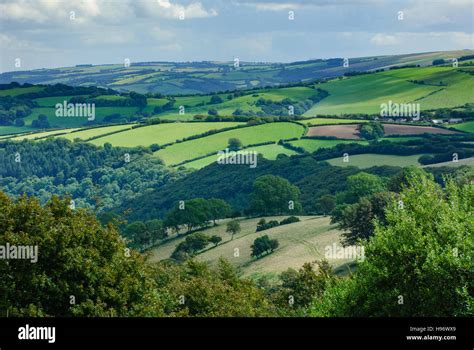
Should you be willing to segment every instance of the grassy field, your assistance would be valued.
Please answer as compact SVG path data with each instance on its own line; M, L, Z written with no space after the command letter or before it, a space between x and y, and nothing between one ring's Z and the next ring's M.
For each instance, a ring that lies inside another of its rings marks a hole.
M392 155L372 154L361 154L349 156L349 162L343 162L343 157L334 158L327 161L332 165L345 167L346 166L354 166L360 168L367 168L375 166L395 166L404 167L412 165L419 165L418 160L421 154L417 155L405 156Z
M451 161L433 164L426 165L422 166L423 168L434 167L445 167L443 166L452 167L457 167L466 165L467 166L474 166L474 157L472 157L470 158L460 159L456 162Z
M59 137L68 139L72 141L76 139L87 140L94 137L117 131L131 129L134 124L127 124L123 125L107 126L105 127L91 128L59 136Z
M471 133L474 133L474 121L470 121L464 123L453 125L454 128L459 130Z
M289 142L292 146L301 147L306 151L311 153L321 148L330 148L342 143L343 144L352 143L365 144L369 143L365 141L333 140L311 139L302 139L298 140Z
M138 128L115 134L102 137L91 141L94 145L102 145L106 143L110 143L114 146L129 147L144 146L148 146L152 144L157 144L161 145L173 142L188 137L206 132L212 130L217 130L230 127L235 127L244 123L232 122L194 122L192 123L171 123L152 125Z
M17 137L11 139L17 141L26 140L33 140L56 135L65 133L69 133L78 129L60 129L58 130L48 131L29 134L19 136ZM68 136L66 135L62 135L63 137Z
M29 87L23 87L8 89L4 90L0 90L0 96L13 96L11 97L17 96L28 93L41 91L45 88L44 87L36 86L33 86Z
M331 226L329 217L302 216L300 222L276 227L265 231L255 232L257 223L261 218L240 220L241 232L234 236L234 241L226 231L226 220L220 221L218 226L209 228L203 232L209 235L218 235L224 240L216 247L209 248L196 256L197 260L215 264L219 257L225 257L238 268L241 274L245 276L256 277L265 274L271 275L282 272L291 267L296 269L302 266L304 262L309 262L324 258L326 246L330 246L334 243L340 245L340 231L336 230L334 225ZM258 259L251 258L251 246L256 238L267 234L270 238L279 240L280 247L271 254ZM150 251L150 261L157 261L169 258L175 247L184 238L178 238L156 247ZM352 260L340 259L335 260L327 259L336 268ZM277 217L266 217L267 221L272 220L280 221L286 217L281 216ZM238 248L238 256L233 255Z
M51 126L57 128L68 128L85 126L88 122L87 117L56 117L55 113L56 109L53 107L40 107L38 108L34 108L32 114L25 118L24 119L26 126L30 126L33 120L37 118L40 114L46 115ZM138 111L138 107L95 107L95 122L100 122L106 116L119 113L123 116L132 116Z
M265 158L271 160L275 160L279 154L284 154L288 156L293 155L298 153L288 149L282 146L275 143L276 144L263 145L261 146L251 147L243 150L247 152L250 151L254 151L259 153ZM189 162L184 164L185 167L190 168L199 169L204 167L214 162L217 162L217 154L210 156L204 158Z
M174 165L200 156L204 156L220 150L224 150L227 146L230 138L237 138L242 142L243 146L271 141L275 142L281 139L287 139L302 136L305 127L292 123L271 123L269 124L260 125L227 131L201 138L172 145L164 149L155 152L155 155L161 158L167 165Z
M18 134L26 133L32 131L37 130L31 127L25 127L11 126L7 125L9 126L1 126L0 129L0 135L4 136Z
M368 122L367 120L349 119L327 118L317 117L319 118L314 118L297 121L299 122L309 126L325 125L332 124L346 124L361 123Z
M335 115L349 113L379 113L381 104L391 100L395 103L420 103L420 110L455 107L474 101L472 90L474 83L474 77L461 71L461 68L443 67L427 67L423 68L410 68L387 71L373 74L351 77L340 80L334 80L317 86L329 92L330 96L315 105L303 115L305 116L326 115ZM418 84L410 81L423 81L425 84Z

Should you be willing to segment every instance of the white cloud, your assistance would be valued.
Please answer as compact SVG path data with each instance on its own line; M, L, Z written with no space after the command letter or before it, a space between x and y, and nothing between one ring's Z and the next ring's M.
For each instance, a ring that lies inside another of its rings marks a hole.
M32 21L38 23L64 22L68 21L70 12L74 11L80 23L87 23L95 19L115 21L126 18L139 17L179 19L180 15L184 13L185 18L201 18L217 16L218 12L214 9L206 9L201 2L193 2L186 5L181 5L175 2L168 0L122 0L118 1L102 0L70 0L66 1L60 0L5 0L0 6L0 18L12 21Z
M379 46L390 45L396 45L401 43L400 37L396 35L389 35L380 33L376 33L370 40L370 42L374 44Z

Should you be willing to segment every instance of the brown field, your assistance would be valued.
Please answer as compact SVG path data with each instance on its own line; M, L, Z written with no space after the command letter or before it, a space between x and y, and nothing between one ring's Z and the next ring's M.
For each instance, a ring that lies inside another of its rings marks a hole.
M456 132L450 130L439 128L434 127L414 126L410 125L388 124L384 124L385 136L398 135L417 135L425 133L438 134L456 134Z
M343 139L349 139L358 140L360 139L358 131L359 124L340 124L338 125L328 125L324 126L310 127L308 130L307 136L331 136Z

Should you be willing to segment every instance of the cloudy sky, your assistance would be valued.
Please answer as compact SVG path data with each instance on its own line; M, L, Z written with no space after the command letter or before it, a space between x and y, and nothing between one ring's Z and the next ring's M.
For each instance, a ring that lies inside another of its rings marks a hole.
M243 61L284 62L316 58L349 57L473 48L473 25L474 9L472 0L271 0L263 1L241 0L0 0L0 68L2 72L15 70L15 59L21 58L21 69L70 66L80 64L122 63L126 57L133 61L173 61L230 60L236 57Z

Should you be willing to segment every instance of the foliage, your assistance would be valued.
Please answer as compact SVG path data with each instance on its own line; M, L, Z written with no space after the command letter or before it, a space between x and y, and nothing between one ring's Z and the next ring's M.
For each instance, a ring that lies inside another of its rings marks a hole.
M154 288L154 283L148 276L148 269L143 260L136 252L128 252L118 233L112 226L102 227L93 214L83 210L70 210L68 200L61 201L54 196L43 208L37 199L23 196L14 203L5 195L0 192L0 245L38 246L38 259L34 264L28 260L0 260L0 272L2 276L0 283L0 314L21 317L32 316L158 316L163 314L159 297Z
M250 208L250 212L262 215L275 215L291 212L299 213L302 209L301 205L299 201L300 190L285 179L277 176L269 175L259 177L255 180L253 188L254 188L251 200Z
M365 246L365 260L360 263L353 277L345 280L326 290L322 298L314 302L312 314L320 316L356 316L415 317L432 316L436 317L474 316L474 283L472 277L473 266L472 253L474 249L472 217L473 211L474 185L470 183L459 186L453 180L448 180L444 189L426 177L413 177L400 195L404 204L401 209L395 200L386 209L386 225L376 224L374 235Z
M253 245L251 247L252 250L251 255L253 257L260 258L262 255L273 252L274 250L278 248L279 245L278 240L269 238L268 235L264 235L264 236L256 238L254 241Z
M228 222L226 228L226 232L231 234L231 239L233 240L235 234L239 233L241 231L241 227L239 222L237 220L233 220Z

